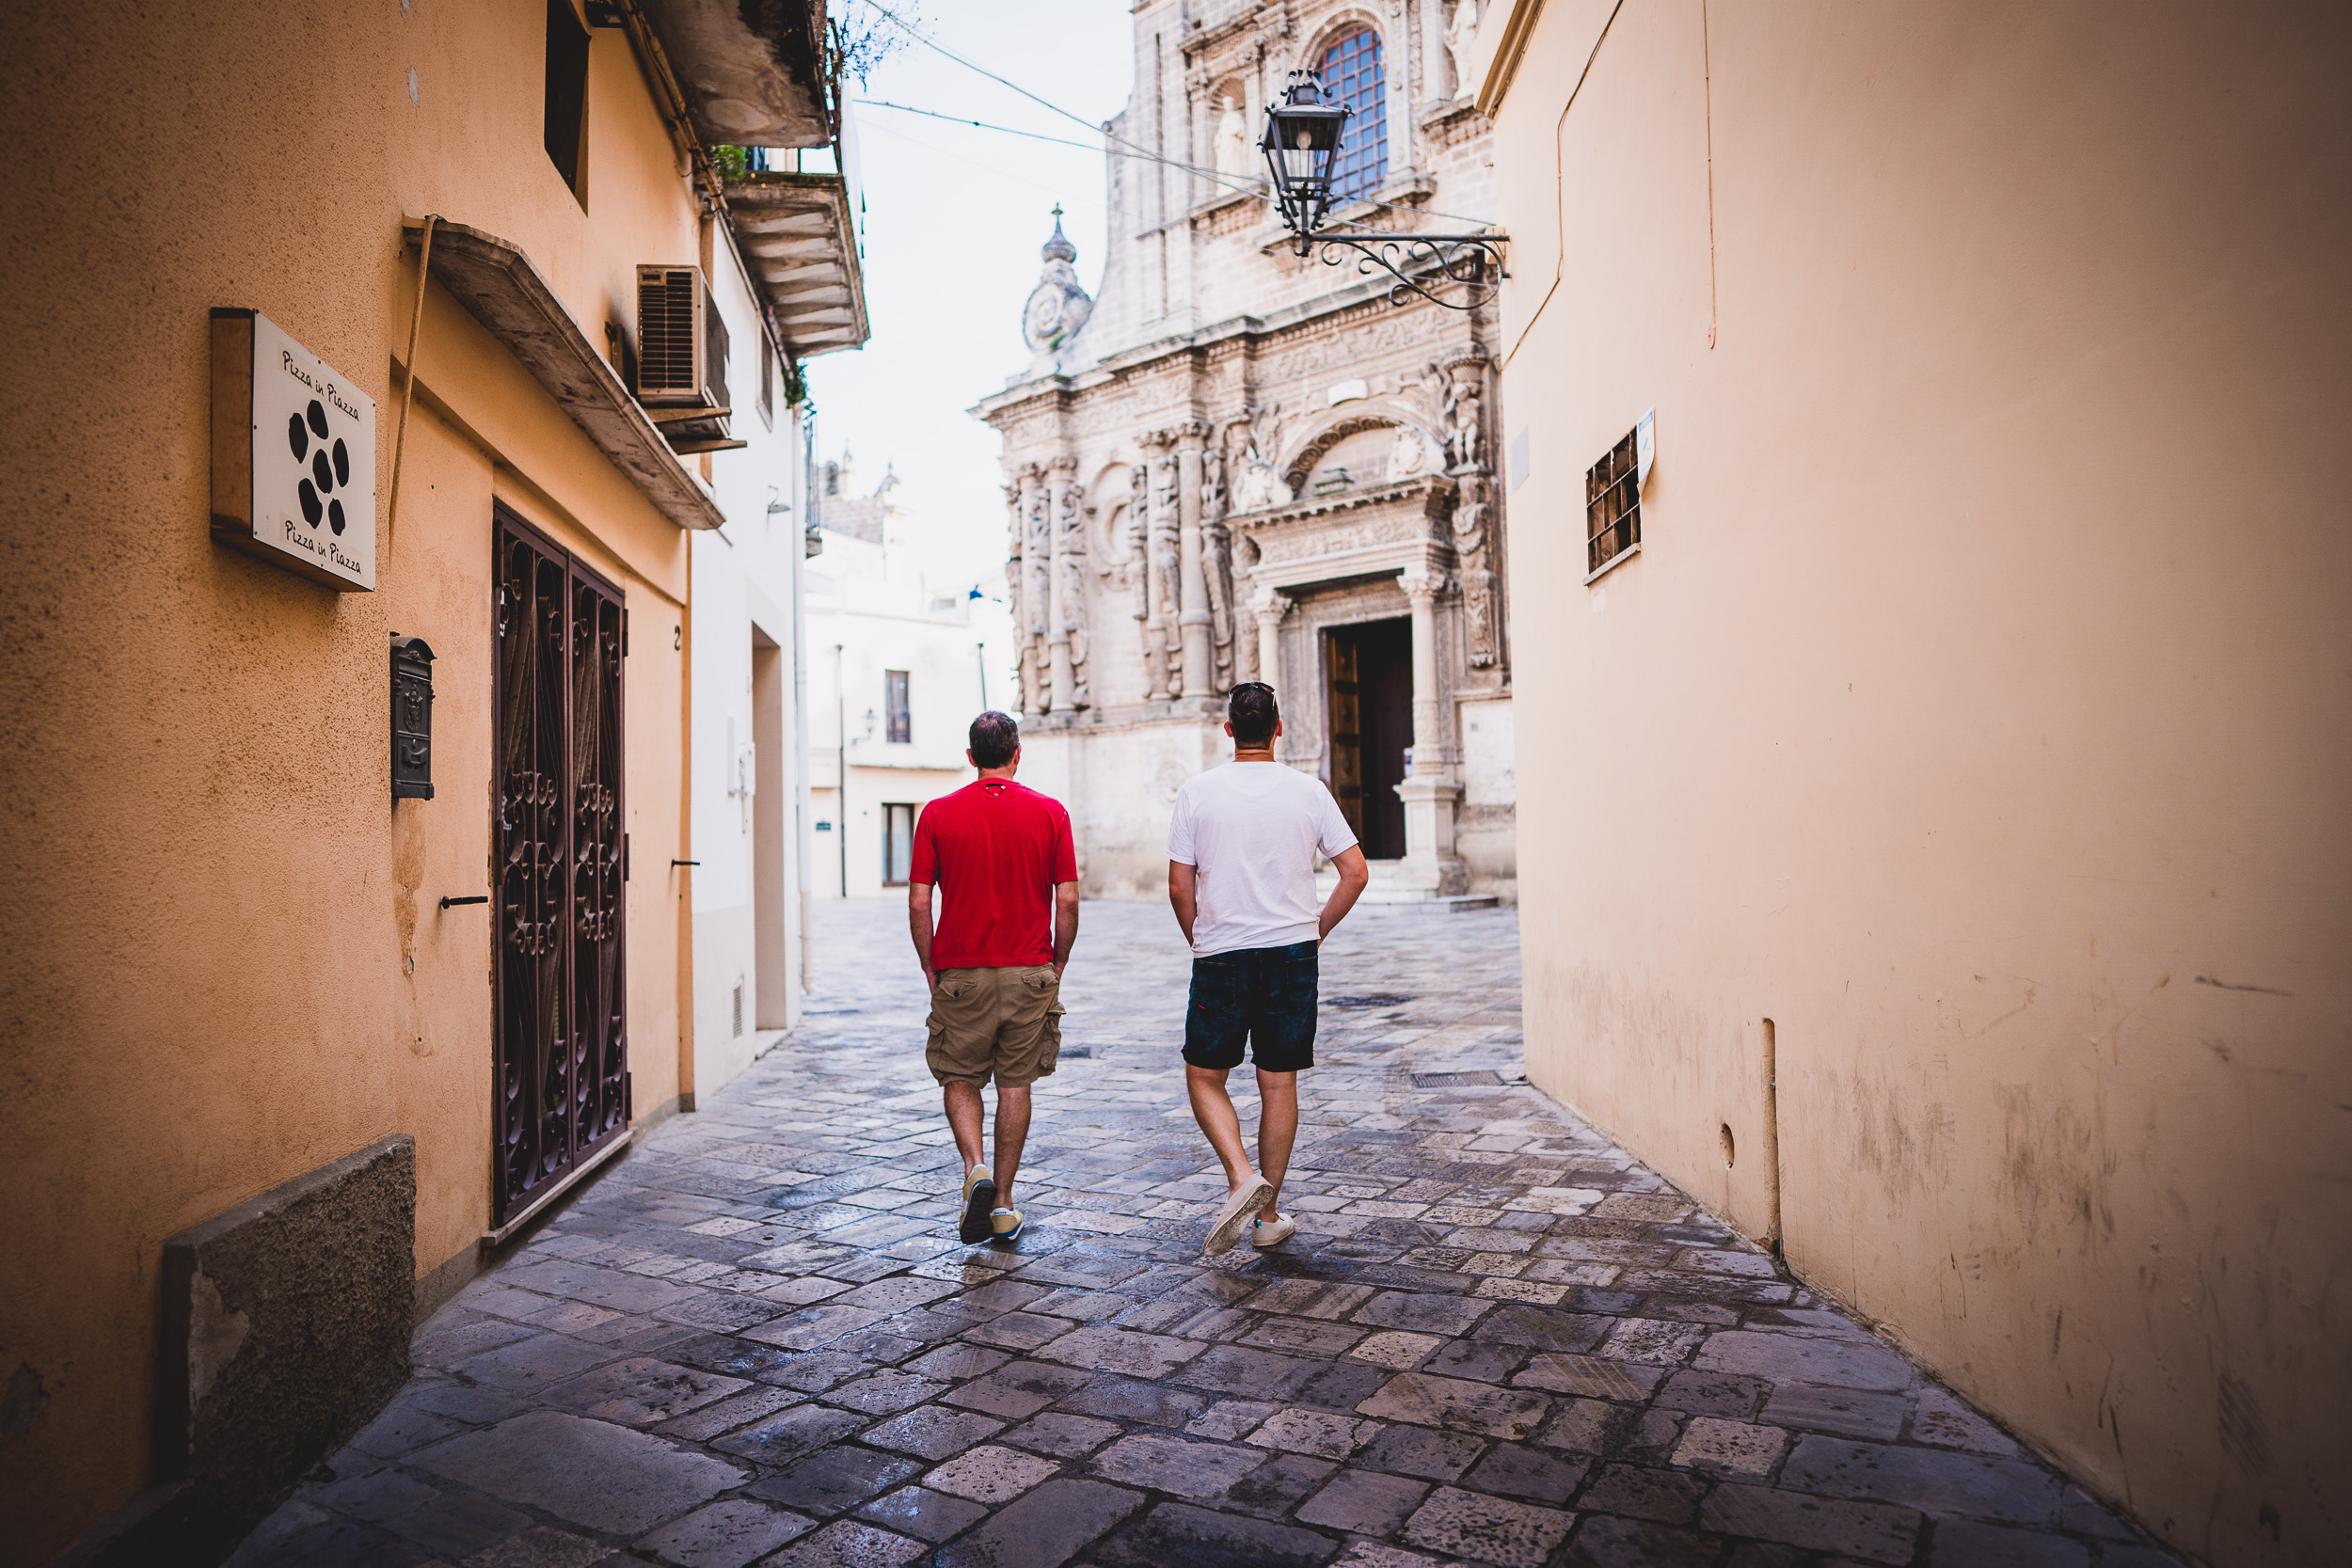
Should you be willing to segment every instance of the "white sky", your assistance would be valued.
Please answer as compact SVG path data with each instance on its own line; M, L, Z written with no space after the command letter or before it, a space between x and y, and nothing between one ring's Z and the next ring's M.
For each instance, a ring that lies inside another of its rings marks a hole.
M864 276L873 337L866 348L810 361L819 460L853 452L858 490L870 491L890 461L902 482L893 499L906 506L931 580L967 579L1001 596L1006 527L996 433L964 411L1028 363L1018 323L1059 201L1084 284L1097 293L1104 254L1104 163L1099 134L1089 131L1121 109L1132 87L1131 17L1121 0L930 0L919 27L949 50L1086 119L1088 126L1067 119L914 42L882 63L856 95L1091 144L1089 151L861 104L854 110L866 203Z

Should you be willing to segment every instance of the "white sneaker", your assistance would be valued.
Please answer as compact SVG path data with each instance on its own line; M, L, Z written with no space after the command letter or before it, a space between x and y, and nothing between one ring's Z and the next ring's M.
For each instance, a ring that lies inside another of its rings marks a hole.
M1296 1226L1294 1218L1285 1214L1271 1225L1260 1220L1252 1224L1250 1237L1253 1247L1263 1248L1278 1244L1289 1239L1295 1233Z
M1268 1203L1274 1196L1274 1186L1260 1175L1254 1174L1228 1198L1204 1243L1204 1253L1215 1256L1230 1251L1250 1222L1250 1216Z

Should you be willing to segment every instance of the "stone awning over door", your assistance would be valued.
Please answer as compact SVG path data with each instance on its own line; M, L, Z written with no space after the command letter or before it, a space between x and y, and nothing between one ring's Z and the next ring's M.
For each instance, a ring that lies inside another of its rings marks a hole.
M1337 492L1225 519L1237 538L1247 538L1257 546L1261 557L1249 573L1255 586L1286 592L1329 586L1426 565L1450 565L1453 551L1447 527L1456 489L1452 481L1438 475L1422 475L1393 483Z
M429 271L492 337L502 344L607 456L670 521L686 529L718 529L725 518L532 262L516 244L465 225L438 219L434 228ZM403 225L408 245L418 245L424 225L413 220Z

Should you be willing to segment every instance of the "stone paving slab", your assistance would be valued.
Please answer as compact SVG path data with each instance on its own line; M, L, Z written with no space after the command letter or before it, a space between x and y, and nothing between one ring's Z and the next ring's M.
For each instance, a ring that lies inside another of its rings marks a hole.
M1319 1066L1301 1079L1302 1128L1286 1202L1300 1228L1284 1247L1207 1259L1199 1250L1224 1185L1185 1106L1179 1056L1187 960L1164 909L1089 903L1068 982L1062 1065L1044 1080L1016 1202L1030 1217L1020 1243L962 1247L953 1236L959 1172L921 1054L924 1007L896 901L821 905L818 991L803 1025L699 1112L665 1123L418 1332L413 1382L231 1559L248 1568L363 1563L391 1568L1210 1568L1214 1565L1777 1568L1801 1563L2150 1568L2174 1560L1582 1122L1523 1085L1515 911L1359 911L1326 948ZM1255 1120L1254 1085L1233 1080L1245 1122Z

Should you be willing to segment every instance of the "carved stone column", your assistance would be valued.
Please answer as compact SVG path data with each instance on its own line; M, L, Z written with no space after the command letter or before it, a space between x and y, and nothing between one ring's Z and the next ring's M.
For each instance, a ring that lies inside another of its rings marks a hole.
M1143 437L1149 475L1145 571L1148 577L1144 635L1144 661L1148 686L1147 700L1160 701L1172 696L1181 683L1177 663L1180 567L1180 546L1178 461L1164 432Z
M1031 464L1021 470L1021 522L1024 542L1021 617L1016 628L1021 644L1025 711L1035 716L1049 710L1051 695L1045 640L1051 618L1051 543L1042 469Z
M1048 605L1044 637L1049 711L1069 711L1074 705L1075 679L1069 633L1079 607L1073 601L1076 534L1075 458L1064 455L1053 459L1048 467L1046 503L1050 558Z
M1014 640L1013 650L1017 687L1010 704L1016 712L1031 709L1025 628L1027 622L1024 601L1025 578L1023 493L1021 478L1016 471L1012 482L1002 486L1009 513L1007 570L1008 603Z
M1409 775L1395 788L1405 806L1406 851L1392 879L1394 886L1457 895L1467 889L1467 869L1454 850L1455 822L1463 788L1450 767L1452 748L1445 733L1438 643L1438 600L1453 586L1445 575L1422 566L1407 570L1399 580L1411 607L1413 753Z
M1259 590L1251 601L1257 630L1254 678L1275 688L1279 701L1286 694L1281 674L1279 639L1281 623L1293 607L1293 600L1270 588Z
M1178 617L1183 662L1181 694L1188 699L1214 695L1211 609L1205 573L1205 555L1201 523L1202 458L1207 427L1194 422L1182 427L1177 436L1178 488L1181 549L1181 598Z

